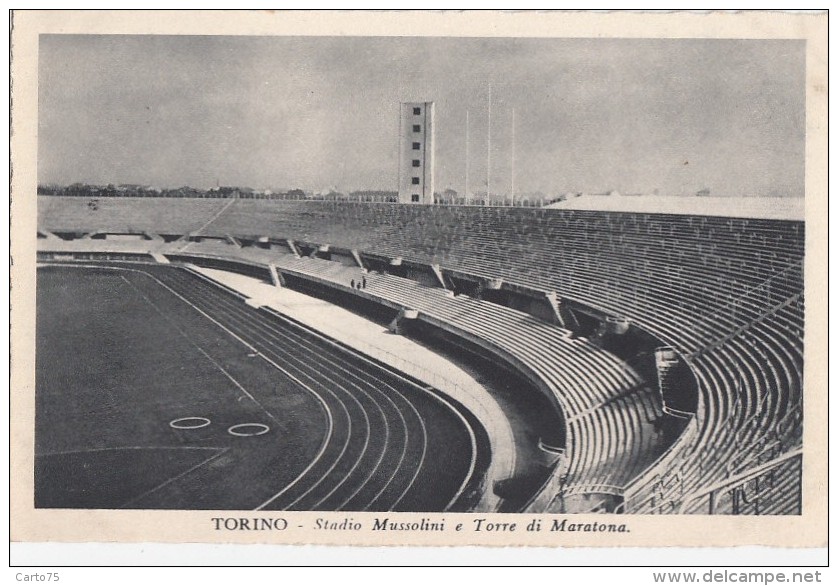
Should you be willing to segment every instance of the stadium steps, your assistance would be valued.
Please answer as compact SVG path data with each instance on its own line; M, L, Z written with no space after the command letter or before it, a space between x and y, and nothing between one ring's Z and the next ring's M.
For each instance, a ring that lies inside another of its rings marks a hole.
M550 291L614 315L623 316L686 354L702 352L689 362L699 383L699 419L694 437L688 438L668 452L669 473L651 470L631 486L632 497L660 493L674 500L717 480L726 473L714 462L735 456L736 451L710 445L733 444L737 437L751 442L798 407L801 398L803 302L772 312L772 308L801 289L805 228L802 222L656 214L632 214L600 212L320 202L239 200L230 205L203 231L208 235L269 236L322 243L429 264L486 277L501 277L508 283ZM125 230L129 228L187 233L200 227L225 204L224 200L157 200L102 198L100 208L92 213L85 198L39 198L39 226L48 230ZM563 400L571 413L582 413L597 403L563 388ZM383 289L376 294L392 295L398 303L417 304L400 286L389 292ZM536 369L551 369L549 358L529 356ZM759 427L746 427L761 407L767 420ZM519 341L515 351L532 355L531 341ZM464 311L455 316L465 327L477 328ZM611 383L590 381L593 397ZM578 366L573 380L581 385L585 368ZM427 289L420 296L439 300Z
M639 414L626 415L624 411L641 409L634 402L601 404L638 385L639 381L628 369L612 356L585 341L568 337L566 332L535 319L524 313L466 297L450 297L441 289L422 286L413 281L390 275L371 273L367 275L367 288L354 293L361 295L387 299L392 303L416 310L423 314L472 334L514 356L542 379L564 408L565 416L571 419L577 414L593 408L602 426L577 425L568 451L570 461L574 460L576 450L588 450L586 458L597 471L596 484L624 483L626 471L637 471L654 459L657 447L655 433L636 424L628 426L626 421L639 422ZM362 273L357 269L318 259L295 259L284 256L275 260L280 269L296 271L346 287L350 278L359 279ZM580 475L580 481L588 485L588 479Z
M81 232L104 231L124 233L143 233L151 231L160 234L186 234L199 229L230 202L224 199L150 198L96 198L95 210L90 204L91 197L63 197L41 196L38 200L38 225L54 231L77 231Z

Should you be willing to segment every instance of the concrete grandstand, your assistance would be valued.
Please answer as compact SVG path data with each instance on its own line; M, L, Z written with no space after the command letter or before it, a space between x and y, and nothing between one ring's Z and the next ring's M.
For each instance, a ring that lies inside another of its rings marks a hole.
M103 197L92 207L87 197L38 197L38 258L43 264L122 263L218 270L244 275L279 288L294 289L385 320L392 331L443 348L458 348L478 364L494 361L521 379L521 394L536 393L552 412L549 425L533 426L539 436L515 440L520 461L481 486L479 479L451 480L453 501L463 507L488 506L508 511L740 514L800 514L801 503L804 306L803 271L805 227L796 211L707 214L707 210L651 210L641 196L585 196L542 209L238 199L147 198ZM202 291L195 302L208 314L236 304L219 293L218 280L186 285L181 273L159 277ZM492 454L498 457L498 434L483 420ZM479 429L482 415L459 398ZM326 508L338 501L326 494L317 504ZM420 508L431 501L416 498Z

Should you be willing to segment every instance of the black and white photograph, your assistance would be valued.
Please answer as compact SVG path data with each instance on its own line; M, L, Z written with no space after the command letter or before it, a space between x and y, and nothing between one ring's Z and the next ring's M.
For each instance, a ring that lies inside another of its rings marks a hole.
M826 387L809 385L810 368L825 372L825 360L808 360L811 326L806 296L811 236L806 213L817 209L807 165L807 103L811 91L805 38L699 38L420 34L121 34L60 32L37 35L37 93L35 193L12 193L34 205L29 239L33 261L32 389L26 391L32 438L30 504L37 514L79 511L201 512L210 532L289 531L296 525L325 539L356 530L395 540L407 532L432 537L464 522L473 540L537 518L543 536L603 533L613 540L635 530L629 520L654 516L799 519L825 506L807 497L805 472L819 456L807 442L823 430L810 427L811 400L823 405Z

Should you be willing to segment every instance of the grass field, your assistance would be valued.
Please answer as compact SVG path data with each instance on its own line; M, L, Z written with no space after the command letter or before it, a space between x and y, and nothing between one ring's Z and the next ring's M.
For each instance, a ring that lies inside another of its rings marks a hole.
M372 510L438 511L455 504L486 455L477 459L475 436L482 437L476 423L455 406L307 331L246 305L243 301L179 268L134 265L109 268L56 266L38 268L35 499L36 507L225 509ZM244 437L229 434L230 426L254 422L268 427L267 434ZM196 429L174 429L169 423L184 417L204 417L211 423Z

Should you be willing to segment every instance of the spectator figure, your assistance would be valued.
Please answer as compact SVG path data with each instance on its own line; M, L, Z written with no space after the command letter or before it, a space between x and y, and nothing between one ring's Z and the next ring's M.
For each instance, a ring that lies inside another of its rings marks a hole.
M355 282L353 278L351 281L351 285L350 285L354 290L355 286Z
M366 276L362 277L362 288L365 289L366 287Z

